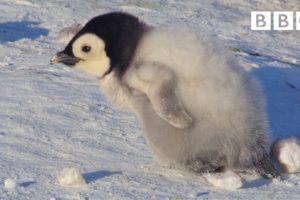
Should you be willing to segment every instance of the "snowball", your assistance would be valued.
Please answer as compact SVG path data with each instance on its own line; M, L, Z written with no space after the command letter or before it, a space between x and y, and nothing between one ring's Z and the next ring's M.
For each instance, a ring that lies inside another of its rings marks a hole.
M85 186L86 184L86 183L79 169L74 167L70 167L72 168L64 168L59 174L57 178L58 182L59 185L63 186L67 186L76 187Z
M300 145L295 138L288 138L290 139L285 139L275 142L272 148L272 153L275 158L280 164L284 172L291 173L295 173L300 172Z
M217 187L220 187L224 189L230 190L234 190L239 188L242 187L242 180L240 176L236 173L231 171L227 171L223 173L205 174L204 176L207 180L209 182L213 185Z
M72 26L68 27L67 27L63 29L59 32L58 37L59 42L66 44L69 43L69 42L77 33L78 32L81 30L82 26L81 24L73 24Z
M4 187L7 189L15 189L16 188L18 184L17 183L14 179L9 178L5 180L4 183Z

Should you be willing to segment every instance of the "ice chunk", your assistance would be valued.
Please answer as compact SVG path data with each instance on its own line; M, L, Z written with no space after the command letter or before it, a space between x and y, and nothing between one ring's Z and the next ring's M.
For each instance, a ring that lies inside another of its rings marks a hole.
M287 173L299 173L300 171L300 145L298 141L294 138L288 138L290 139L285 139L276 141L273 145L272 150L273 157L278 161L281 166L282 170Z
M69 42L77 33L78 32L81 30L82 26L81 24L73 24L72 26L68 27L65 28L60 31L58 35L58 41L65 44L69 43Z
M231 171L227 171L223 173L213 173L205 174L204 176L207 180L209 182L213 185L217 187L218 187L229 190L234 190L239 188L242 187L242 180L240 176L236 173Z
M75 167L71 167L69 168L64 168L59 174L57 178L58 182L59 185L64 186L78 187L82 186L86 186L86 183L79 169Z
M4 187L7 189L15 189L18 185L18 184L14 179L10 178L9 178L5 180L4 183Z

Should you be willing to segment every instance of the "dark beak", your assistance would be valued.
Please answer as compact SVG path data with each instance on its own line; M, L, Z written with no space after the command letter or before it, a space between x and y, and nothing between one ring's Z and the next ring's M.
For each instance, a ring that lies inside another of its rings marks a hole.
M74 66L78 61L82 60L82 59L74 57L72 57L68 55L63 52L59 52L53 56L50 61L50 64L55 64L62 63L69 66Z

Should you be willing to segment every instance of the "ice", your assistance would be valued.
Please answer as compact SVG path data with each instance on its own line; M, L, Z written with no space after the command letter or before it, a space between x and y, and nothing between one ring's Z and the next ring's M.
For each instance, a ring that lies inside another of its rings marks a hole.
M277 160L280 164L283 170L288 173L299 173L300 171L300 145L296 138L289 138L287 139L283 139L276 142L273 146L273 153Z
M4 183L4 187L7 189L15 189L18 185L18 184L14 179L10 178L9 178L5 180Z
M68 27L65 28L61 30L58 34L58 41L60 41L62 43L67 44L75 35L82 27L82 25L80 24L73 24L72 26Z
M228 190L235 190L242 187L243 183L242 182L242 178L236 173L232 171L228 170L228 171L220 173L213 173L205 174L204 176L207 180L209 182L213 185L220 188Z
M86 183L79 169L75 167L72 167L68 168L64 168L59 174L57 178L58 182L59 185L64 186L79 187L86 186Z

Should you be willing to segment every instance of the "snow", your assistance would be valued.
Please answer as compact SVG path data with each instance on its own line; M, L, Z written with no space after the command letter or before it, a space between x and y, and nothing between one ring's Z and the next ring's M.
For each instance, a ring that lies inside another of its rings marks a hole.
M5 180L4 183L4 187L7 189L15 189L17 187L17 183L14 179L10 178L9 178Z
M59 185L64 186L78 187L82 187L86 186L86 183L79 169L75 167L68 167L70 168L65 168L61 171L57 177L58 183Z
M107 102L98 87L97 81L91 77L81 74L61 65L53 66L49 64L50 58L65 46L57 41L59 31L73 24L83 24L94 16L107 12L119 10L129 12L138 16L148 24L162 26L168 25L179 26L184 24L196 28L201 27L219 38L236 56L260 82L266 97L266 106L272 132L271 139L300 137L300 75L299 32L295 31L280 32L276 31L250 31L250 11L259 10L300 10L300 3L296 0L285 1L277 0L238 1L230 0L214 1L206 0L201 1L195 0L180 1L176 0L155 0L151 1L141 0L84 1L78 0L67 1L59 0L46 1L40 0L0 0L0 7L0 171L0 200L14 199L19 200L36 199L157 199L299 199L300 174L285 175L282 180L248 179L243 180L243 187L233 191L221 189L213 186L202 176L181 171L172 170L153 165L151 153L141 135L142 133L136 119L132 114L121 112ZM62 187L56 183L57 179L56 175L67 166L78 166L87 184L88 190L79 188ZM16 190L6 190L4 181L12 177L19 182Z
M229 190L234 190L242 187L243 183L242 182L242 178L236 173L232 171L227 171L223 173L207 174L204 175L208 181L209 182L213 185L217 187L218 187Z
M298 141L294 138L288 138L290 139L285 139L277 141L274 145L273 149L271 150L275 153L272 153L276 156L276 160L280 163L281 167L285 172L292 173L300 173L300 145Z
M82 25L78 24L74 24L70 26L63 29L58 33L58 37L57 37L59 42L66 44L70 43L69 42L82 27Z

